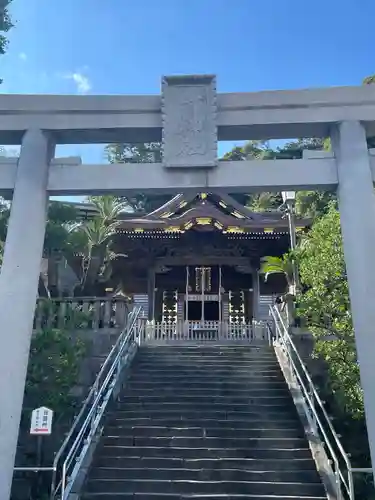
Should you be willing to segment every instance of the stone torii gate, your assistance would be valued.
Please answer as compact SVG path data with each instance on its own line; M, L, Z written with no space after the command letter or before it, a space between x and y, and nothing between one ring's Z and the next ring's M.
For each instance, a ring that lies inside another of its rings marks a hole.
M14 193L0 279L0 499L9 499L12 478L45 229L48 195L129 194L136 192L179 192L224 189L229 192L242 192L337 188L355 334L363 389L372 462L375 463L375 339L373 330L375 323L375 268L371 265L375 251L374 191L375 157L367 150L366 135L375 135L375 86L327 88L307 90L217 94L214 75L163 77L161 96L58 96L0 95L0 144L21 144L20 159L2 159L0 165L0 193ZM333 153L309 152L300 160L221 162L217 160L217 140L237 140L328 136L332 138ZM54 159L54 144L160 141L164 143L163 164L140 164L82 165L79 159Z

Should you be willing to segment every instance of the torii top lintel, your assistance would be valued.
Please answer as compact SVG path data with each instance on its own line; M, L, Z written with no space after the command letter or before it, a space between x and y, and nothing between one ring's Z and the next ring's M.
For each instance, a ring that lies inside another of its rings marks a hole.
M331 125L341 121L354 120L364 123L368 134L375 135L375 85L245 93L216 93L215 78L211 74L162 78L162 95L88 95L84 96L70 95L0 95L0 144L20 144L25 130L33 128L50 131L57 143L72 143L144 142L161 140L164 132L168 136L171 125L178 125L180 132L174 131L174 138L186 128L186 118L190 124L189 137L199 148L191 152L203 161L194 161L199 165L203 162L208 167L213 165L212 148L216 140L237 140L306 137L327 137ZM171 143L167 156L167 164L182 166L184 154L175 155L177 151L187 152L183 140L179 147ZM196 137L203 137L200 132L204 133L208 141L204 143ZM179 113L169 109L177 105Z

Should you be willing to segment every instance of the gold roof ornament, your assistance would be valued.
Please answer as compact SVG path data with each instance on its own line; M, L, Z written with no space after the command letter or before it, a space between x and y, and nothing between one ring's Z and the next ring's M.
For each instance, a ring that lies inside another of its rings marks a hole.
M246 218L245 217L245 216L236 210L234 210L230 213L237 218L242 219Z
M212 223L212 218L206 217L200 217L196 218L196 223L199 225L208 225Z
M245 229L238 226L228 226L224 233L244 233L245 231Z

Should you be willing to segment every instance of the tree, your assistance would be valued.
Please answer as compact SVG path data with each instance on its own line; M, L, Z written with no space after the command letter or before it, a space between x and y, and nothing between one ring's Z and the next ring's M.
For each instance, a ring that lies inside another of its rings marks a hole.
M266 160L272 159L275 155L275 151L271 149L267 141L248 141L242 146L237 146L223 156L222 161L233 161ZM243 200L241 195L234 195L234 197L238 202L243 203L251 210L255 212L274 210L278 208L282 203L281 193L276 193L262 192L264 193L249 194L245 195L245 199Z
M262 259L261 264L260 273L265 276L265 281L267 281L268 277L273 274L283 274L287 281L289 287L293 286L293 261L291 253L283 255L282 257L267 256Z
M87 221L79 221L76 207L57 201L51 201L49 205L44 244L43 256L48 262L47 280L43 279L44 274L41 273L39 283L39 295L46 297L55 297L60 295L58 275L59 263L63 257L68 263L72 264L72 259L76 259L77 255L81 255L81 273L78 272L77 279L79 283L76 290L76 295L95 294L96 286L100 283L104 283L111 277L111 263L114 259L125 256L121 254L117 254L112 251L112 239L120 222L119 218L121 213L127 208L127 203L111 196L90 197L90 202L96 207L98 215ZM0 200L0 261L1 263L2 250L6 237L7 226L10 212L8 203Z
M330 202L336 200L336 193L332 191L298 191L296 194L296 213L301 216L314 219L326 213L329 206Z
M316 381L321 397L326 403L326 410L334 419L336 431L342 435L341 441L345 449L351 456L351 462L354 467L365 467L371 465L366 430L364 411L363 393L360 382L360 378L350 306L347 277L342 243L339 213L335 202L331 202L325 214L316 221L311 230L304 238L296 254L299 264L301 281L304 287L304 292L298 298L297 312L304 320L308 329L315 337L314 357L324 361L325 372L320 364L319 375ZM357 477L356 491L359 498L373 498L373 484L368 484L361 477ZM327 333L334 333L334 340L326 341Z
M48 261L47 280L44 284L46 288L43 293L42 282L39 283L39 291L41 295L54 297L59 295L58 282L58 268L61 257L66 257L70 250L69 241L69 237L70 227L77 222L78 217L78 213L75 207L58 201L51 201L49 204L43 252L43 257Z
M368 76L364 78L362 83L365 85L374 84L375 82L375 75L372 75Z
M127 202L119 199L113 196L108 195L89 198L89 201L97 207L98 215L91 220L76 224L70 232L68 244L72 253L79 250L82 254L82 270L80 278L80 283L76 290L76 295L92 295L94 290L95 286L108 280L111 275L111 263L114 259L127 256L123 254L115 254L112 249L112 239L120 222L119 217L127 206Z
M110 163L160 163L162 160L162 146L160 142L149 142L147 143L133 143L111 144L107 145L105 149L105 155ZM132 197L121 197L121 201L126 202L128 208L135 212L148 213L158 208L171 199L171 195L155 195L151 196L140 193Z
M274 149L271 148L268 142L256 141L249 141L240 147L238 146L224 155L223 160L229 161L258 160L302 159L303 151L307 149L312 150L321 150L325 148L325 143L324 139L318 138L302 138L287 143L281 147ZM329 201L334 198L334 194L329 192L299 191L296 196L296 207L298 215L313 218L322 214ZM279 208L282 204L282 200L281 193L262 192L260 193L248 195L245 204L251 210L257 212L275 210Z
M8 43L6 36L4 34L8 32L13 26L9 13L8 8L12 0L0 0L0 55L5 54ZM0 78L0 84L2 81Z
M253 212L264 212L272 210L275 210L282 205L282 198L280 193L264 192L258 194L249 195L246 202L246 206Z
M331 203L326 214L317 221L308 235L306 235L301 249L297 251L301 280L306 290L299 299L299 314L304 317L317 339L316 352L328 362L329 378L328 383L338 405L343 411L347 412L355 418L363 418L363 397L360 383L349 298L347 278L341 236L340 219L335 203ZM337 340L328 342L318 340L329 331L335 332Z
M30 349L30 355L25 390L25 398L24 407L29 408L36 408L43 405L53 408L57 415L67 410L67 404L72 401L71 389L77 382L80 369L80 363L85 353L85 344L79 337L73 338L67 331L55 329L41 329L32 338Z

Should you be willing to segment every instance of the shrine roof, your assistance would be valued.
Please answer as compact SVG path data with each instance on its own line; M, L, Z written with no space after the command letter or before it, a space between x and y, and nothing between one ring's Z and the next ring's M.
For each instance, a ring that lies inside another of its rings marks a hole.
M209 230L215 229L225 233L251 233L255 232L274 233L284 233L289 231L288 221L284 213L279 211L265 212L253 212L230 196L223 193L218 194L208 193L192 193L186 194L182 193L174 196L171 200L149 214L139 217L132 217L133 214L126 214L118 227L117 232L122 233L165 232L176 233L182 233L190 229ZM296 227L298 231L311 225L311 219L296 219Z

